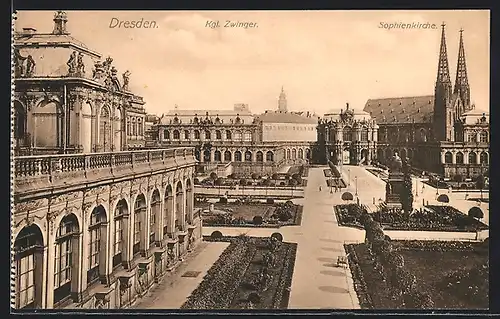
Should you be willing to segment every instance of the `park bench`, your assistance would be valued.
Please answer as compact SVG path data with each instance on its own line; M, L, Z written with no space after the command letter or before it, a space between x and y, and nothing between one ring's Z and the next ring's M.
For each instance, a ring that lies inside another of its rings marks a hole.
M347 268L348 264L347 256L348 258L349 254L348 254L345 256L338 256L337 261L337 262L336 266L338 267Z

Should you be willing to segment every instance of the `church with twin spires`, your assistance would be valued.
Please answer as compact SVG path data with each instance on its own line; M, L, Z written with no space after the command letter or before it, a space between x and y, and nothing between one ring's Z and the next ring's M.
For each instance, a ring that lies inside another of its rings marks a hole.
M425 170L443 175L447 178L461 179L474 178L478 175L488 175L489 159L489 112L476 110L475 105L471 103L464 42L463 30L459 30L459 45L455 83L452 85L448 59L444 22L442 26L437 75L434 95L406 97L374 99L367 100L364 110L377 122L378 128L377 160L386 164L397 151L403 157L408 157L412 166Z

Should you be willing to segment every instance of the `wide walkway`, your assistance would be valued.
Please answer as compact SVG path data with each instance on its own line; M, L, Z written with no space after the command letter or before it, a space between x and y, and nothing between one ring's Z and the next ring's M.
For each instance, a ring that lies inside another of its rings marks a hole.
M230 243L224 242L202 242L197 250L193 255L188 257L174 272L169 274L160 284L156 286L141 300L132 308L141 309L179 309L191 294L202 281L207 272ZM188 274L193 275L189 277L182 277Z

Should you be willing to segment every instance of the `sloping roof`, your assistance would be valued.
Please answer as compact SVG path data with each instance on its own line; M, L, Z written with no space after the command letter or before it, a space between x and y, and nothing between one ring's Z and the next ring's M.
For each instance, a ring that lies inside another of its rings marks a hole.
M67 42L73 43L84 48L88 48L84 43L67 34L49 34L39 33L29 34L17 33L15 36L15 42L20 44L37 43L69 43Z
M195 116L195 114L198 116L206 116L208 112L208 116L228 116L247 115L252 115L251 111L241 110L242 111L228 110L200 110L172 109L174 110L170 110L164 115L169 116L175 116L176 113L178 117L179 116Z
M317 117L311 117L313 116L308 117L306 116L288 112L267 112L257 116L257 120L264 122L271 123L286 123L309 124L317 124L318 120Z
M378 124L391 123L427 123L432 122L434 103L434 95L428 95L424 96L402 97L391 98L373 99L368 100L365 105L364 111L368 112Z

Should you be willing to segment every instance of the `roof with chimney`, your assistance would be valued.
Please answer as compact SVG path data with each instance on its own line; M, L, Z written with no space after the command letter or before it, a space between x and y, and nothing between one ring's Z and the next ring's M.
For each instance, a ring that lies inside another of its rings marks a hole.
M378 124L391 123L428 123L432 122L434 102L434 95L427 95L423 96L401 97L392 98L370 99L365 103L364 111L368 112L371 116Z

